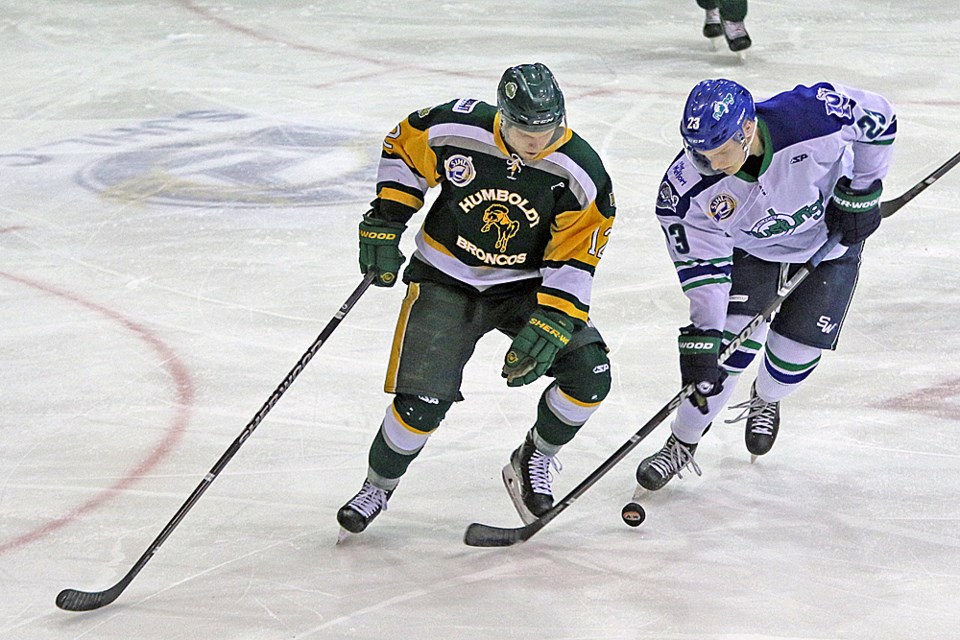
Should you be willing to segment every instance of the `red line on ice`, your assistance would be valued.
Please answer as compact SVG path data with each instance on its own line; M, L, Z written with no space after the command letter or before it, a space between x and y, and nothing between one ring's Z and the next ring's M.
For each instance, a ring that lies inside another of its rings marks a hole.
M0 271L1 277L56 296L77 304L108 318L133 333L153 350L174 383L176 390L175 412L168 426L164 437L141 462L125 474L121 479L70 511L10 540L0 543L0 554L25 546L67 525L103 505L118 493L127 489L157 466L179 443L187 427L195 396L192 378L176 352L149 328L132 320L113 310L83 298L72 292L28 278Z
M938 385L913 391L882 402L878 406L883 409L911 412L936 418L955 420L957 415L957 404L952 404L948 401L960 395L960 379L954 379L943 382Z

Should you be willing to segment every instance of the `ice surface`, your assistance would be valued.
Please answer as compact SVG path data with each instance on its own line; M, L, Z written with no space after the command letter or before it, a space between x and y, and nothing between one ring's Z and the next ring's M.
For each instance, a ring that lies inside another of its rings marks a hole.
M118 602L96 612L75 615L54 608L61 588L106 589L124 575L289 371L357 283L356 222L370 200L381 138L410 111L466 95L490 100L505 66L539 60L552 67L567 95L570 124L597 147L614 179L619 209L613 237L597 276L592 314L612 348L615 389L589 425L562 453L561 495L598 466L678 390L674 335L687 310L652 212L660 175L678 149L677 118L688 89L701 78L723 76L748 84L758 97L824 79L881 91L898 106L899 133L886 196L905 191L960 148L960 16L955 2L752 1L747 23L755 44L744 64L699 36L703 12L692 2L282 2L226 1L0 2L0 357L0 595L0 639L308 638L782 640L852 638L956 638L960 627L960 375L956 316L960 307L960 168L909 204L871 239L839 352L827 355L806 388L783 404L783 432L773 453L750 466L739 427L716 425L697 452L704 476L684 478L644 501L649 519L637 530L619 522L637 462L666 438L666 424L529 543L511 549L477 550L461 544L467 523L520 525L498 475L531 422L540 388L508 390L497 373L507 339L489 335L467 368L464 395L402 482L387 512L367 532L336 547L335 511L362 483L368 446L389 399L380 389L402 289L370 290Z

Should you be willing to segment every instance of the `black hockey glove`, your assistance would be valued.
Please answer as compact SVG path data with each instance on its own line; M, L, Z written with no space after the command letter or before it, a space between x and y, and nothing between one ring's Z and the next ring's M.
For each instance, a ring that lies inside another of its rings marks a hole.
M399 248L400 238L406 227L403 223L385 221L374 218L369 211L359 225L359 263L361 272L365 274L374 269L379 274L372 284L381 287L392 287L396 282L399 270L405 259Z
M551 366L559 350L568 344L573 334L574 322L562 313L538 308L531 315L526 325L521 329L513 340L504 360L501 376L507 379L508 386L514 387L529 384L544 374Z
M839 179L835 187L833 197L826 207L826 224L831 233L837 232L841 233L841 244L850 246L861 242L877 230L881 222L880 199L882 191L882 183L879 179L872 182L868 188L860 190L852 189L850 179L845 176Z
M719 355L723 334L717 330L701 330L692 324L680 329L680 335L678 341L680 355L679 358L682 382L684 386L693 382L696 389L690 400L705 416L708 412L706 398L720 393L723 388L723 382L727 376L726 371L719 364Z

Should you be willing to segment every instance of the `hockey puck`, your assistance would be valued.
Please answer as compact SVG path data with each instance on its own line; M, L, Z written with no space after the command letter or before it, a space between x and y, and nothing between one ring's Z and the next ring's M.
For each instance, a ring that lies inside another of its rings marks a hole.
M639 504L635 502L630 502L624 506L621 512L621 516L625 524L632 527L636 527L643 523L646 517L645 509Z

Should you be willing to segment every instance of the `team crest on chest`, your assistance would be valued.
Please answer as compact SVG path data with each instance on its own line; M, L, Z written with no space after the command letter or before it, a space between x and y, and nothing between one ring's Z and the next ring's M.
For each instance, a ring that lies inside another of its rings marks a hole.
M719 222L728 219L734 212L737 206L736 201L729 195L724 193L717 196L711 200L708 211L709 215L715 222Z
M510 218L510 212L508 207L502 204L496 203L489 206L483 213L483 220L484 224L481 229L481 233L488 233L494 228L498 237L494 246L502 253L506 252L509 241L516 235L520 228L520 223Z
M444 165L446 178L453 184L458 187L464 187L471 183L476 176L476 171L472 162L472 158L461 154L456 154L445 160Z

